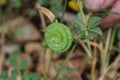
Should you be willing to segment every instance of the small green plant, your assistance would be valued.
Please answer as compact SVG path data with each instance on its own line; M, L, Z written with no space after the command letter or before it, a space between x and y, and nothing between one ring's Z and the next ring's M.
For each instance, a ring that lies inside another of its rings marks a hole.
M89 50L88 56L90 60L93 60L93 54L90 44L90 40L93 40L95 36L95 35L100 34L98 35L102 35L102 31L98 26L101 22L101 18L96 16L92 16L90 12L88 15L88 18L85 17L85 13L83 12L83 8L82 1L77 0L79 1L77 2L79 6L80 12L78 14L78 18L73 20L72 23L75 25L77 25L77 28L75 32L77 36L77 39L73 39L72 35L73 35L66 26L61 23L62 19L61 19L60 23L54 23L54 22L49 25L46 29L45 34L45 41L48 47L53 51L58 53L62 53L68 50L70 47L72 43L72 40L76 40L75 41L68 55L65 60L60 66L57 70L56 72L57 72L56 76L52 79L54 80L58 80L58 78L68 76L64 74L60 71L64 69L66 70L70 70L68 71L72 70L71 68L67 68L65 67L67 62L70 58L76 46L76 45L82 41L80 40L87 40L87 46ZM63 11L63 15L64 17L64 13ZM77 44L76 43L77 41ZM53 56L53 53L52 54Z
M75 31L75 32L78 37L78 38L85 39L93 40L96 34L102 35L102 31L101 30L98 26L100 24L101 20L101 18L96 16L93 16L88 19L87 24L84 23L81 16L81 13L78 13L78 18L77 19L73 19L73 24L76 24L77 26L77 31Z
M21 70L23 70L28 66L28 62L26 60L22 60L19 65L18 63L18 59L20 56L20 54L11 54L9 58L9 61L10 65L14 67L13 71L12 69L10 76L8 73L8 71L5 71L0 74L0 80L17 80L17 77L20 73L21 75ZM33 73L27 72L29 71L24 71L23 73L22 80L37 80L41 77L40 76L37 72Z

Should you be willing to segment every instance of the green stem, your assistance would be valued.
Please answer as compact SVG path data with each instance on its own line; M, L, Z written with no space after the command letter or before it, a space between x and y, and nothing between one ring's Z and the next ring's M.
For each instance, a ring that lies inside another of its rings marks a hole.
M82 1L78 0L77 0L78 6L79 7L82 18L82 19L84 23L86 27L87 25L87 20L89 19L86 20L83 9L83 5ZM90 42L91 41L87 40L87 46L89 50L88 58L89 57L91 60L92 58L92 49L90 43ZM89 15L88 19L92 14L90 11L88 17ZM86 35L88 35L88 32L86 30Z
M65 13L67 5L67 0L65 0L65 3L63 9L62 17L60 23L62 23L64 18Z
M91 45L90 46L90 42L91 41L87 40L87 44L89 52L88 56L91 60L93 58Z
M43 72L44 78L44 80L49 80L47 77L46 73Z
M62 0L56 0L56 2L55 3L59 5L56 6L57 8L55 12L55 17L53 21L53 23L56 22L59 11L59 9L62 3Z
M87 38L87 45L89 52L88 56L91 60L93 58L91 45L90 46L90 42ZM86 30L86 35L88 35L88 32Z
M50 59L49 63L50 62L48 66L48 71L47 72L49 76L50 73L51 63L53 59L54 52L52 50L51 54Z
M87 24L84 13L83 9L83 5L82 2L83 1L77 0L78 5L82 18L83 22L86 24Z
M46 63L45 59L47 47L46 44L44 48L43 59L43 66L44 72L46 70L45 67L46 66L45 63Z
M110 51L113 47L113 44L115 39L116 29L113 28L112 35L110 41L111 39L110 44Z
M60 67L56 75L53 80L58 80L58 78L61 72L61 69L64 68L65 65L69 60L72 55L73 52L76 46L76 44L74 44L72 48L67 57L63 63Z
M105 44L106 42L105 47L104 53L101 57L102 59L101 66L101 72L104 70L107 64L108 57L108 55L109 57L108 52L110 41L110 39L112 30L111 27L108 31L108 34L106 40Z

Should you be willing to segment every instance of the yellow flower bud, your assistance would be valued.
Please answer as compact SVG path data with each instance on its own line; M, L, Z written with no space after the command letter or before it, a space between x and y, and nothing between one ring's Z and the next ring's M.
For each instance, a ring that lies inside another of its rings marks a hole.
M68 5L69 7L75 11L79 11L79 8L76 0L69 0Z

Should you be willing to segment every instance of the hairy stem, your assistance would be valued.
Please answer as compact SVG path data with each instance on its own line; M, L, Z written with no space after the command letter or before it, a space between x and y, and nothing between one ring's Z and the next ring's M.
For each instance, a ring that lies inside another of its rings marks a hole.
M87 20L85 17L83 9L83 5L82 1L78 0L77 1L78 5L82 18L82 19L86 27L87 25L87 21L92 14L91 11L89 14ZM89 50L88 56L91 60L92 58L92 49L90 43L89 39L88 41L87 39L87 46ZM86 30L86 35L88 35L88 32Z

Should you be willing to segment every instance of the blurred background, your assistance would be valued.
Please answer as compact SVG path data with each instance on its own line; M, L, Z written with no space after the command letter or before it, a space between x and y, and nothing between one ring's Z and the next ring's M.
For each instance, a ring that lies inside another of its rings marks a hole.
M52 62L48 62L52 59L50 59L50 55L51 51L47 48L46 47L44 39L44 32L47 25L51 23L51 19L53 19L55 15L56 16L58 21L60 21L63 16L62 15L64 10L65 10L63 22L65 24L69 24L72 19L77 18L77 14L79 10L77 6L75 0L68 0L67 3L66 7L64 7L66 1L62 0L11 0L0 0L0 75L0 80L52 80L53 76L55 76L56 72L56 66L52 67L49 68L48 72L51 72L47 74L47 73L43 71L48 69L49 64L54 65L58 65L64 61L66 56L67 56L68 52L64 54L60 55L54 55ZM87 58L86 57L86 46L85 48L86 42L84 41L83 40L82 44L78 45L75 50L72 57L67 64L67 65L60 76L62 78L59 80L90 80L91 65L95 63L93 63ZM118 58L118 56L120 52L120 29L118 29L117 28L115 37L113 42L114 46L114 48L110 49L110 53L109 55L110 59L108 63L108 64L112 64L112 65L114 69L109 69L112 71L107 74L107 78L109 78L105 80L120 80L120 55ZM97 49L97 54L96 69L95 73L96 72L95 76L101 75L100 74L100 56L104 48L103 47L105 44L106 38L109 34L109 30L107 34L107 29L104 29L103 31L105 35L101 36L96 36L96 39L91 42L92 47L95 52ZM39 7L43 7L46 9L40 8L44 10L42 11L47 13L45 14L40 14L39 10ZM49 79L44 79L45 75L49 77ZM44 59L43 58L45 52L46 50L46 55ZM36 7L36 3L40 5ZM87 11L85 8L85 12L87 13ZM74 38L76 38L76 35L74 35ZM75 30L77 31L76 33L80 31ZM63 78L67 78L68 79L63 79ZM45 62L44 64L44 60L45 58ZM116 60L115 62L113 61ZM114 62L113 64L111 63ZM118 71L113 71L116 70Z

